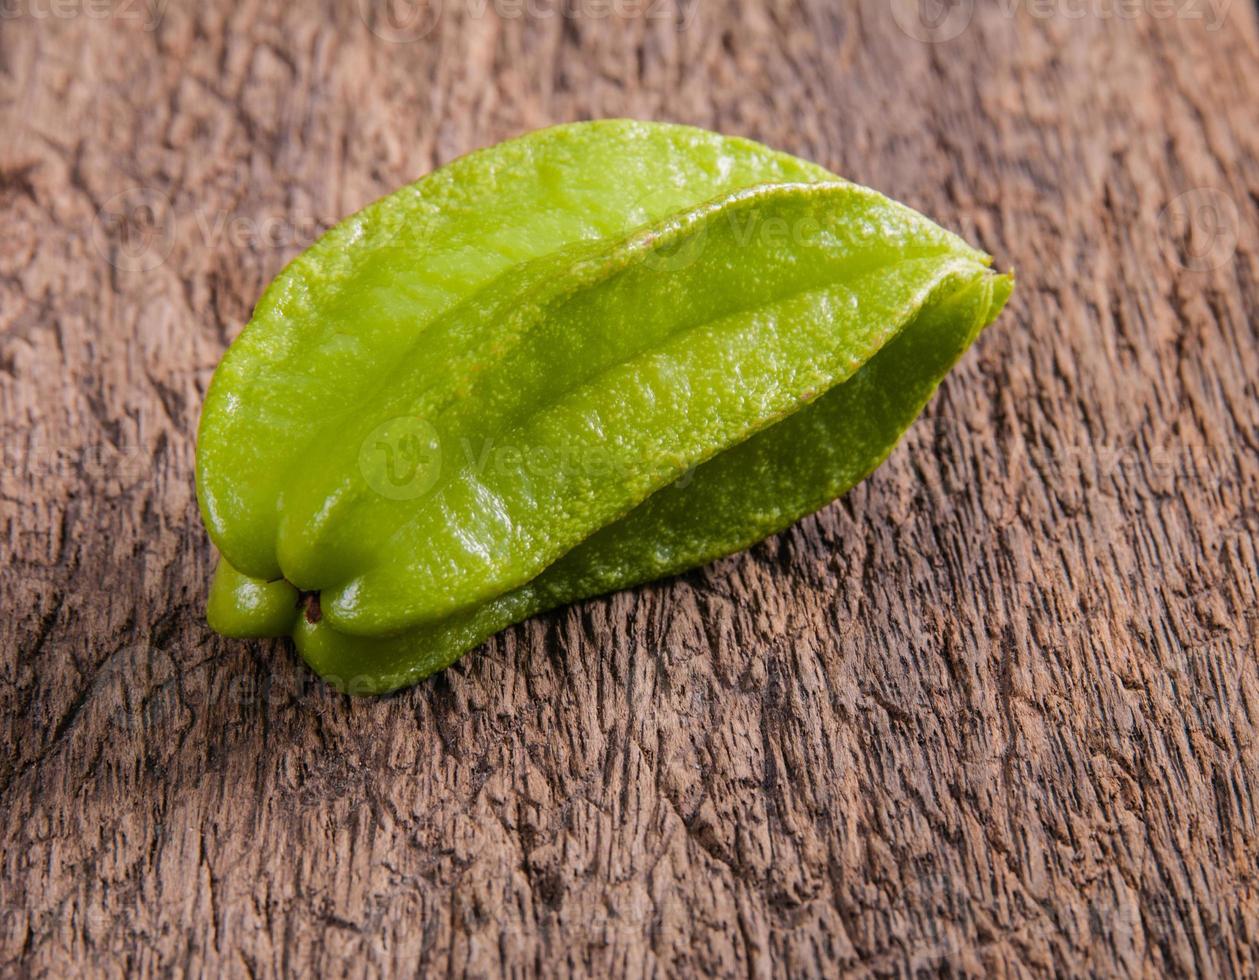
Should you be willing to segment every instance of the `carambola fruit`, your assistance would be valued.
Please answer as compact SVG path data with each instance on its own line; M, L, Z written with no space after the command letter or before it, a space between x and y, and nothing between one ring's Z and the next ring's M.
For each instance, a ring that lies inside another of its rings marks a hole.
M751 142L675 125L603 121L550 128L467 156L360 211L324 235L276 277L214 375L201 418L196 477L203 519L221 555L207 607L211 626L229 636L292 635L307 663L336 686L358 693L389 691L440 670L499 630L548 608L676 573L747 547L828 503L870 473L889 453L951 366L1005 304L1013 281L990 271L990 258L915 212L817 166Z

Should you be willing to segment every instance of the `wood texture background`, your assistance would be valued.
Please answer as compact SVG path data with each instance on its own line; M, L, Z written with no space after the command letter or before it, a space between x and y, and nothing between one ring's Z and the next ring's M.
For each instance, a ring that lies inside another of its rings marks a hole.
M363 3L5 0L0 21L0 742L0 973L256 975L290 972L771 976L825 973L1254 974L1258 968L1259 650L1259 37L1254 6L1242 0L998 0L956 3L928 36L911 1L458 0L363 17ZM224 642L200 615L213 558L193 500L194 425L211 371L268 280L324 227L459 153L547 123L615 114L683 121L750 136L819 161L959 228L1021 274L1013 306L966 359L890 463L842 502L750 552L677 580L562 611L509 631L438 679L390 698L353 701L324 689L284 643Z

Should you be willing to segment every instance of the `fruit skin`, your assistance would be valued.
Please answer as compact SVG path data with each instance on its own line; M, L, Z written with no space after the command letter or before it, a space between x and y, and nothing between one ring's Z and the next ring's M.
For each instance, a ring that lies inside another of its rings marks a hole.
M300 594L285 580L269 581L248 577L221 559L213 579L207 603L207 619L212 628L223 635L238 638L252 638L284 635L294 631L299 614Z
M207 527L223 554L208 608L212 626L231 635L292 635L312 668L354 694L392 690L441 669L502 628L547 608L681 571L742 548L819 508L863 478L887 455L948 370L1008 299L1013 280L988 271L989 258L900 204L767 148L682 127L612 121L551 129L465 158L349 219L305 252L274 283L216 373L202 416L197 485ZM482 449L496 442L537 465L486 469ZM297 588L321 594L300 614ZM636 209L626 198L642 191L651 199Z

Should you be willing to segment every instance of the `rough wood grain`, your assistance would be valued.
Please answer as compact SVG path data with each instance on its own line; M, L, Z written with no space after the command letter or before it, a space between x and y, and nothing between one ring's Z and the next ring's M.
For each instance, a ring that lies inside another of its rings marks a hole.
M926 35L914 2L594 0L457 0L362 18L363 4L10 0L0 21L0 471L1 973L25 975L453 971L474 974L775 975L905 973L1252 975L1258 970L1259 614L1259 41L1254 6L1239 1L960 2ZM313 681L286 644L223 642L199 614L212 558L193 500L194 431L202 394L218 357L282 263L339 217L461 152L549 122L608 115L674 119L752 136L818 160L960 228L1021 274L1017 296L884 469L845 500L752 552L679 580L579 606L513 629L439 679L388 699L346 700Z

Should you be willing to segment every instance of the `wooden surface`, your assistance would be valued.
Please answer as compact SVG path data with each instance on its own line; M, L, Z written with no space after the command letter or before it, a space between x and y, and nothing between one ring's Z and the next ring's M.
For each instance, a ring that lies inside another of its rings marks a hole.
M0 974L271 974L289 972L768 976L824 973L1253 974L1259 967L1257 870L1259 554L1259 30L1248 2L960 3L928 34L910 2L596 0L447 2L364 20L356 3L13 2L0 20L0 543L0 835ZM680 120L758 138L873 185L971 236L1021 276L1013 306L967 358L889 464L845 500L776 539L697 574L546 616L505 634L436 680L387 699L347 700L314 681L286 643L224 642L201 619L212 555L193 501L194 429L214 363L284 261L341 216L462 152L550 122L613 115Z

